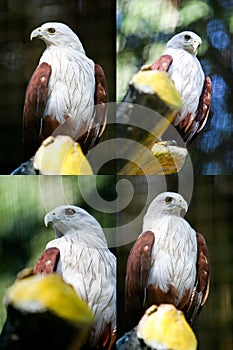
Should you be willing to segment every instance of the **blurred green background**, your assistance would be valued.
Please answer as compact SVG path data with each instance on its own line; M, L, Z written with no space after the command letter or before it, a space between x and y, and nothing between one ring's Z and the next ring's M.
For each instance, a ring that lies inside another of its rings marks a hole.
M45 44L40 40L36 40L30 41L30 35L31 31L46 22L51 21L65 22L72 30L77 33L85 49L87 56L103 66L108 83L110 101L115 101L115 1L95 0L96 1L81 0L0 0L0 112L0 174L8 174L21 164L23 158L22 149L22 116L25 91L29 80L38 63L40 57L45 48Z
M13 282L18 272L23 268L29 266L33 267L36 261L44 250L46 243L50 240L55 238L55 234L52 228L46 228L43 219L45 214L49 211L60 205L71 204L77 205L86 210L96 218L103 228L110 246L112 246L115 239L115 233L113 238L112 233L108 234L108 228L115 228L116 224L115 214L109 212L110 202L115 200L115 176L100 176L96 177L92 176L23 176L0 176L0 219L1 223L0 232L0 330L5 318L5 308L2 302L6 288Z
M202 233L207 241L211 263L211 284L209 297L195 324L194 330L199 343L198 350L233 350L233 344L233 238L232 233L233 219L232 212L233 190L233 180L231 176L196 176L194 179L194 186L193 193L188 212L185 217L194 229ZM135 240L141 232L143 216L148 208L144 206L148 198L150 203L157 194L165 190L178 192L178 181L177 177L171 176L166 177L166 183L164 184L160 177L131 176L127 178L133 186L135 191L133 198L129 205L117 215L117 225L119 226L128 224L127 232L132 238L131 243L117 248L118 268L118 335L121 336L124 332L124 326L128 323L124 316L124 289L125 271L128 254L133 244L133 239ZM179 189L186 200L187 190ZM150 193L148 193L148 183L150 183Z
M192 157L195 173L208 175L221 174L232 174L233 166L233 150L232 145L233 115L232 94L233 88L232 59L233 5L232 0L146 0L142 1L136 0L117 0L117 100L121 101L126 91L128 82L143 64L151 64L161 55L168 40L175 34L185 30L195 31L202 39L203 43L199 50L198 55L204 71L206 75L210 75L213 87L213 91L211 111L212 115L205 127L204 131L189 148Z

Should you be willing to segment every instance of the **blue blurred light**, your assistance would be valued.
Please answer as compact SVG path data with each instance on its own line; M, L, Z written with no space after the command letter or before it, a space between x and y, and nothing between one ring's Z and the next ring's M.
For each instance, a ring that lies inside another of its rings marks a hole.
M116 21L116 25L117 29L120 29L122 25L123 19L124 21L124 16L123 12L117 12Z
M222 76L216 74L211 76L212 86L212 97L213 99L219 97L223 98L229 91L228 90L228 86L225 81L222 77Z
M210 39L212 46L214 46L216 49L223 50L230 46L230 39L227 33L223 32L225 31L216 31L211 34Z
M229 150L225 153L224 162L226 169L232 170L230 171L233 172L233 150L229 149L231 150Z
M213 162L205 163L202 167L202 171L200 172L204 175L220 175L221 173L221 163L217 161L211 161Z
M229 8L233 7L233 0L218 0L218 1L220 5L221 6L225 8Z
M202 137L198 140L197 145L199 149L206 153L210 153L212 152L221 144L222 140L222 134L218 131L214 129L211 130L202 134Z
M232 116L231 114L227 113L225 113L221 110L219 110L219 112L213 114L212 118L211 119L211 128L215 128L217 130L222 131L229 132L233 131Z
M226 29L225 25L223 21L218 19L213 19L215 20L210 21L207 26L207 32L212 46L219 50L223 50L230 46L230 38L226 31Z

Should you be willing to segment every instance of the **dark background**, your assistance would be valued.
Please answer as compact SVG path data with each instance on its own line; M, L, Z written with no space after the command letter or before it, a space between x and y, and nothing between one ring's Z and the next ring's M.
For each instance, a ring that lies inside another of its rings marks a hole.
M108 83L110 101L115 101L115 1L95 0L96 1L81 0L23 0L19 1L15 0L0 0L0 120L0 174L8 174L18 166L22 160L22 115L24 100L24 96L27 84L32 74L38 63L40 57L46 45L40 40L34 40L30 43L30 35L31 31L47 21L58 21L63 22L69 26L79 37L86 51L87 56L103 66L106 75Z

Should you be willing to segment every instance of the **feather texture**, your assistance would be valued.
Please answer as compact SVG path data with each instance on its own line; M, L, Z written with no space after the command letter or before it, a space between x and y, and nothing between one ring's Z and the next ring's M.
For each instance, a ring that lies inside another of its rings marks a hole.
M80 142L85 152L91 147L97 143L104 129L106 121L106 108L94 108L95 103L103 105L107 102L107 86L105 76L102 68L86 56L84 49L77 35L66 25L62 23L50 22L42 25L31 33L31 39L37 37L41 39L45 42L46 48L41 57L38 66L33 74L28 86L25 97L23 121L24 127L24 140L25 158L33 156L41 142L46 138L51 135L58 125L64 122L68 117L72 118L75 122L73 126L72 133L67 135L72 137L74 141ZM43 82L41 86L41 77ZM33 128L33 134L30 133Z
M197 233L181 215L182 210L187 211L187 204L181 195L170 192L166 192L159 195L152 201L144 218L142 233L137 240L132 248L128 258L126 274L125 304L126 310L126 315L129 319L129 329L135 326L147 308L154 304L158 305L162 303L173 303L178 309L183 310L188 321L192 324L195 320L207 298L209 290L209 263L208 250L203 236ZM145 256L145 247L147 252Z
M77 294L85 301L92 311L95 317L95 323L89 334L87 346L90 348L110 349L110 344L112 343L116 326L116 260L113 254L109 250L107 246L107 242L100 224L89 214L83 209L73 206L61 206L48 213L45 217L45 225L51 224L55 230L57 238L47 243L46 249L42 256L52 249L59 250L60 258L54 270L62 276L65 281L73 286ZM40 259L35 270L43 272L40 267L40 260L44 263L41 267L46 266L43 259Z

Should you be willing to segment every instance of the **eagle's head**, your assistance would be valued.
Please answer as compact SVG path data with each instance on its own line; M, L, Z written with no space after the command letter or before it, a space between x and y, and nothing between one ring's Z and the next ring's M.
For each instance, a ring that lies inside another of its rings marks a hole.
M84 48L83 47L78 37L66 24L55 22L48 22L35 29L31 32L30 39L36 38L36 37L42 40L46 43L47 47L52 45L55 46L64 48L68 47L79 51L85 54Z
M173 192L164 192L160 194L151 202L147 211L146 216L158 217L158 218L163 215L169 215L169 214L173 215L180 216L182 211L187 212L188 208L187 202L184 199L180 194Z
M196 55L198 47L202 44L202 40L201 39L198 35L193 32L189 31L184 31L172 37L168 42L166 46L168 48L180 49L184 49L185 50L191 54Z
M80 242L84 242L93 247L99 247L106 248L107 244L105 236L101 226L97 220L91 215L83 209L79 207L72 205L64 205L56 208L51 211L45 215L44 220L45 226L51 225L55 231L57 239L58 238L69 235L74 239Z

